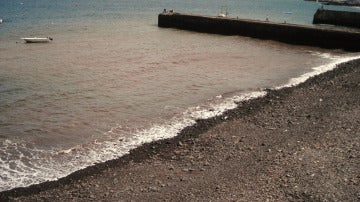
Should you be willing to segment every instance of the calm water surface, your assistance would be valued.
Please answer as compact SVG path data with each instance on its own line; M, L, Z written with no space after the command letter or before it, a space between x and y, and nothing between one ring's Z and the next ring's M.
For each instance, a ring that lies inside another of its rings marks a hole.
M301 24L310 24L318 3L289 0L255 1L163 1L157 0L117 1L113 0L90 2L83 0L49 1L45 0L11 1L0 0L0 16L4 21L0 28L0 191L59 178L87 166L124 155L131 149L147 142L176 135L184 127L193 124L195 119L213 116L235 106L234 102L248 97L262 95L262 89L285 85L292 79L313 71L313 67L321 67L356 55L336 50L332 51L259 40L237 36L221 36L170 29L157 28L157 15L163 8L174 9L183 12L214 15L225 5L232 16L254 19L264 19L268 17L274 21L284 21ZM54 41L48 44L25 44L20 38L29 36L52 36Z

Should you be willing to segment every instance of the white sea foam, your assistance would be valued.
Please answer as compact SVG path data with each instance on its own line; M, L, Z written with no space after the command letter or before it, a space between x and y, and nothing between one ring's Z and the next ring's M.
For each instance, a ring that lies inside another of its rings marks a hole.
M6 190L17 187L22 187L47 181L56 180L80 169L102 162L120 157L128 153L130 150L140 146L145 143L153 142L153 141L175 137L183 129L188 126L195 124L197 119L205 119L220 115L226 111L237 106L236 102L266 95L264 91L245 94L225 99L221 102L216 104L210 104L209 106L193 107L185 111L181 117L174 117L169 121L159 125L154 125L148 129L135 132L132 136L124 137L121 133L121 126L115 127L105 133L111 138L102 142L94 141L86 145L79 145L75 147L59 151L53 151L51 152L43 150L31 149L25 144L14 143L7 139L0 150L6 152L11 150L22 151L28 154L16 157L12 160L8 159L4 160L0 160L1 165L0 168L1 175L0 182L1 186L0 191ZM223 98L217 95L218 100Z
M294 78L290 79L288 83L285 84L274 88L275 89L281 89L286 87L290 87L298 85L304 82L311 77L318 75L336 68L337 65L353 60L358 59L360 59L360 56L343 57L333 56L329 55L331 54L322 54L318 56L320 56L330 59L331 61L330 63L322 65L315 67L312 68L313 71L306 73L296 78Z
M11 189L17 187L22 187L47 181L55 180L68 175L76 171L98 163L117 158L129 153L130 150L153 141L175 137L183 129L188 126L195 124L197 119L205 119L220 115L226 111L235 108L239 102L267 95L265 91L258 91L227 98L220 96L216 96L215 102L207 105L194 107L188 109L180 116L161 124L155 124L148 129L137 131L130 136L123 137L121 126L114 127L104 134L109 138L101 142L96 140L90 143L59 151L51 151L51 152L30 147L24 143L15 143L9 140L5 140L0 148L0 154L5 154L0 157L0 191ZM332 69L338 64L355 59L359 59L360 56L341 58L337 58L326 54L323 56L331 58L331 62L325 65L314 67L313 71L292 79L287 84L274 88L277 89L297 85L305 81L311 77Z
M222 102L214 104L210 104L210 106L205 106L207 107L203 108L199 106L192 108L188 108L190 109L184 113L188 114L190 118L195 120L200 119L205 119L221 115L226 111L234 108L237 107L237 103L239 102L248 100L253 99L258 97L262 97L266 95L266 91L257 91L255 92L247 93L222 100Z

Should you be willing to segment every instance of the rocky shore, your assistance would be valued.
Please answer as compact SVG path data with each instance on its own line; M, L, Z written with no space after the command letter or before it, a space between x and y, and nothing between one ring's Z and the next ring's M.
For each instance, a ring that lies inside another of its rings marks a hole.
M199 120L196 125L184 129L179 136L169 140L164 140L145 145L132 151L122 158L87 168L55 182L49 182L25 188L20 188L0 193L0 201L165 201L327 201L360 201L360 60L356 60L340 65L334 70L315 77L298 86L279 90L270 90L266 97L240 103L238 108L230 111L221 116L206 120Z

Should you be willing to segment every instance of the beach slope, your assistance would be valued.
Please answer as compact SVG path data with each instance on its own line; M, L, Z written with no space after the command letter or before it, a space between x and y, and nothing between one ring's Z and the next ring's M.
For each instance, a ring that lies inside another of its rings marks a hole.
M267 96L241 103L238 108L227 112L223 116L205 120L199 120L196 125L184 129L181 134L173 139L160 141L142 146L122 158L79 171L59 181L45 183L27 188L2 192L0 196L3 201L117 201L121 200L130 201L193 201L197 200L214 201L360 201L360 60L355 60L340 65L335 69L310 79L298 86L279 90L269 90Z

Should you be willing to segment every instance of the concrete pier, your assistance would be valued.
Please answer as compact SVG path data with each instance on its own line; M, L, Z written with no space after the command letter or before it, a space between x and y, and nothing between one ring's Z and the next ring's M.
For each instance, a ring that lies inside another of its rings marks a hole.
M244 19L230 18L208 16L174 13L162 13L158 15L158 26L161 27L182 29L201 32L229 35L238 35L264 39L268 39L293 44L315 46L326 48L333 48L342 49L350 51L360 51L360 32L342 30L332 29L328 29L312 26L307 26L282 23L277 23L265 21L249 20Z
M313 19L313 23L316 24L329 24L336 25L353 27L360 28L360 12L355 12L339 11L320 9L318 9L315 14Z

